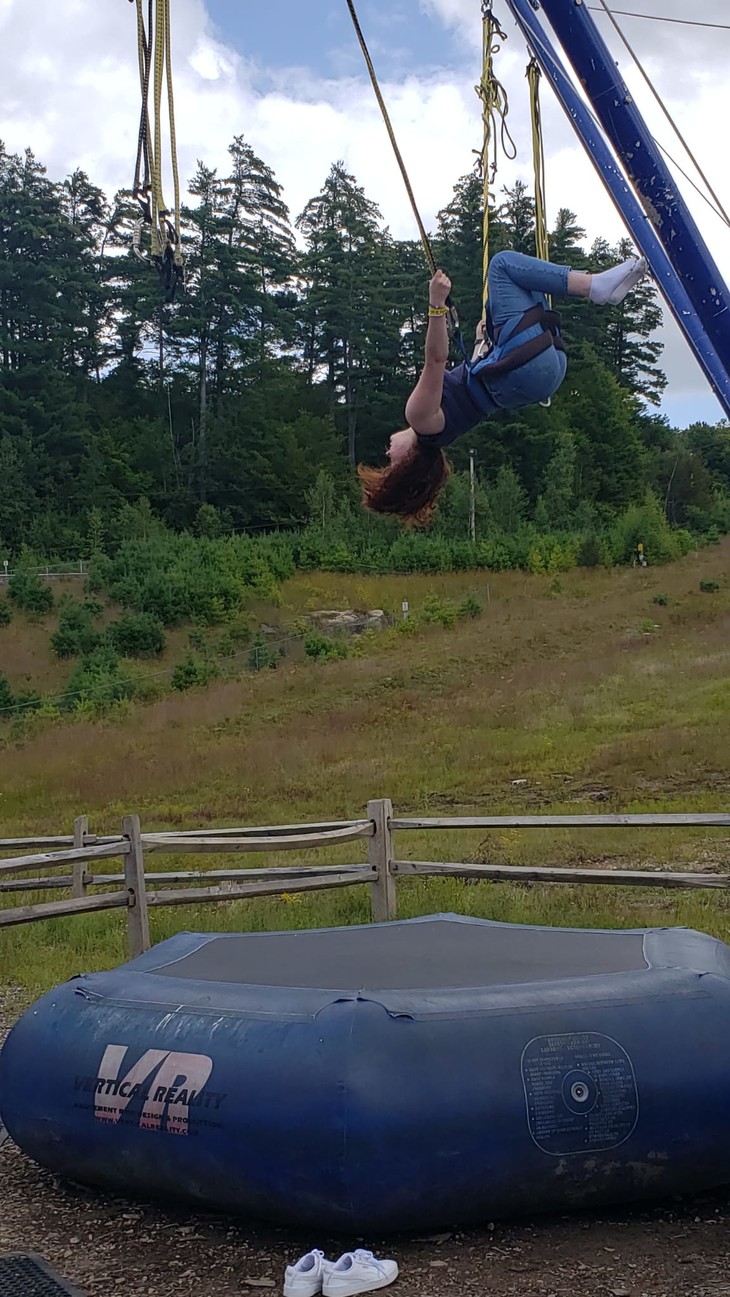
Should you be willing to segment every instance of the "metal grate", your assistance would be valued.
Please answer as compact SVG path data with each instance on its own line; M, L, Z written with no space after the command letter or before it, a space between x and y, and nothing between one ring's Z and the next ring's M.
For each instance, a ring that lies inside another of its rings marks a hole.
M79 1291L69 1284L48 1266L40 1256L33 1254L15 1254L0 1257L0 1297L82 1297Z

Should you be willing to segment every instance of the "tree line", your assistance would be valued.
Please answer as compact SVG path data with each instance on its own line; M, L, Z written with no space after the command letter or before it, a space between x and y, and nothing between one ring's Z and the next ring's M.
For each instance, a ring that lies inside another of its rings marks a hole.
M418 242L392 238L377 207L341 162L334 163L321 189L293 220L273 171L240 135L232 141L224 175L200 161L188 187L192 199L183 214L187 285L173 303L164 303L156 273L132 253L138 206L123 189L110 200L83 170L54 183L34 154L0 153L0 558L28 549L47 557L70 558L119 546L129 508L141 500L166 527L211 535L316 526L328 499L355 501L354 464L381 459L389 434L403 423L403 405L421 364L428 276ZM655 411L666 383L655 333L662 315L650 280L617 307L595 309L583 300L559 303L570 360L569 377L550 407L501 413L452 448L456 474L435 532L463 534L467 450L476 449L483 514L499 499L504 528L512 515L542 532L599 530L651 494L671 523L709 536L730 528L730 432L725 424L676 431ZM473 172L461 178L436 221L434 254L451 276L467 340L481 315L482 184ZM490 222L490 246L534 253L535 211L524 184L503 190ZM549 237L552 260L597 270L632 250L598 239L587 249L579 217L561 208Z

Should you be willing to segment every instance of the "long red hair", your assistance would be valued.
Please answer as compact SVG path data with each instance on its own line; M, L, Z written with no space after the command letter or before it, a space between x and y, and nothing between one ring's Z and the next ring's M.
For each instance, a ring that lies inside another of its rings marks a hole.
M412 454L404 462L382 468L359 465L357 471L362 484L363 506L370 511L397 516L409 526L428 526L437 506L437 497L451 474L451 466L441 448L424 446L419 440Z

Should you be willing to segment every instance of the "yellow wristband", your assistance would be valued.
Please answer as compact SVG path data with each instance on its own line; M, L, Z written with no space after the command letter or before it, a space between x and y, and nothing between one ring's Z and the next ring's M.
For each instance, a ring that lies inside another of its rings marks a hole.
M448 315L448 309L446 306L440 307L435 307L430 304L429 305L428 313L429 317L442 317Z

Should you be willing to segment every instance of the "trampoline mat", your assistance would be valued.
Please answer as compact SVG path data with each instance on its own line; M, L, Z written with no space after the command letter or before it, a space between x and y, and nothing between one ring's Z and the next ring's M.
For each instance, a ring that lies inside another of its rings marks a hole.
M186 956L154 970L157 974L185 979L250 985L347 990L462 988L558 980L647 969L642 934L502 927L442 920L340 929L214 937Z

